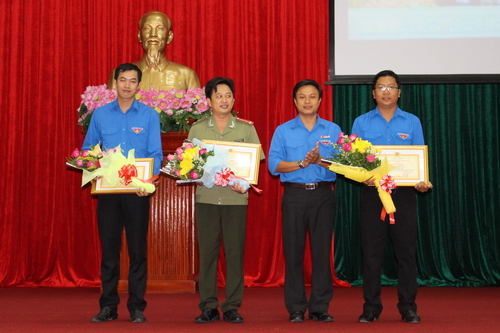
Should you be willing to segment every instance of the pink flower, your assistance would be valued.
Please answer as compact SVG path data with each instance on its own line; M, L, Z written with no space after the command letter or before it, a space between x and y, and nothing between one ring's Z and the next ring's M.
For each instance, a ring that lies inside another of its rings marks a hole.
M342 135L341 138L340 136L336 143L339 145L343 145L345 141L345 139Z
M191 171L190 174L190 178L194 180L198 179L199 178L199 174L195 171Z
M177 160L182 161L183 159L182 154L177 154L176 156Z
M207 153L207 149L205 148L199 150L199 155L203 155L203 154Z
M374 162L375 158L376 158L375 155L367 155L366 158L366 160L370 163Z
M72 158L77 158L80 154L79 150L76 148L75 149L71 155Z
M95 163L92 161L88 161L87 164L87 168L91 168L95 166Z
M173 161L175 158L176 157L172 154L168 154L167 156L167 160L169 161Z
M178 177L180 177L180 170L174 170L175 175Z
M89 155L89 151L83 151L81 154L82 157L87 157Z
M175 151L175 153L179 155L183 153L184 152L182 147L178 147Z
M357 134L352 134L348 136L348 137L350 141L354 141L358 138Z
M347 143L343 145L342 148L343 150L347 152L352 150L352 146L351 143Z
M190 143L188 144L183 148L188 149L192 149L193 147L194 146Z
M83 165L83 160L79 159L76 161L76 165L79 167L82 167Z

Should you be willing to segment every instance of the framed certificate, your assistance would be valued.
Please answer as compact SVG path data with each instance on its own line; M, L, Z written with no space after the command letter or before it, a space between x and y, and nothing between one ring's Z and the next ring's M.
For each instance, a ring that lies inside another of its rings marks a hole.
M130 193L135 193L137 189L131 185L125 185L124 181L122 181L116 186L112 186L102 177L92 180L92 184L91 191L92 194L107 194ZM136 178L145 180L150 179L153 175L154 158L135 158L135 167L137 171L137 176Z
M402 145L398 146L394 145L375 145L374 147L381 151L376 157L380 159L387 158L389 164L395 167L389 174L391 176L395 179L396 184L399 186L413 186L419 182L423 181L428 184L429 180L428 165L428 145Z
M228 166L235 175L235 176L240 177L246 180L251 184L257 184L258 182L259 169L261 153L261 144L257 144L238 142L219 141L211 140L203 140L203 142L227 148L229 152Z

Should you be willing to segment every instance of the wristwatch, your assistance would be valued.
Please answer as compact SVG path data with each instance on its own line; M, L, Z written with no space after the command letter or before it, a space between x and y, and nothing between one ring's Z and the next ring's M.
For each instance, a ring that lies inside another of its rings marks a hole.
M303 165L304 160L300 160L297 162L300 169L301 169L305 168L304 163Z

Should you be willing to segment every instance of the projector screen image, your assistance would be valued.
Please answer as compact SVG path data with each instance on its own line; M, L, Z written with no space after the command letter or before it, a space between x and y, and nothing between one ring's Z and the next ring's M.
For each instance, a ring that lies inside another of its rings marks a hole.
M330 51L330 82L341 81L346 78L352 83L359 77L371 77L381 70L390 68L400 75L421 76L421 81L448 81L456 75L458 81L485 81L500 82L500 0L359 0L337 1L331 0L331 12Z

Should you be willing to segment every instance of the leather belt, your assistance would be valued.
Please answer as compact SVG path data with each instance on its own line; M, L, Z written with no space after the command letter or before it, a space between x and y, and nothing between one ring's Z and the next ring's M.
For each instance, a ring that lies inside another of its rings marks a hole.
M298 188L308 190L313 190L321 187L330 186L334 189L334 183L332 182L322 181L324 182L312 183L299 183L287 182L283 182L284 187Z

